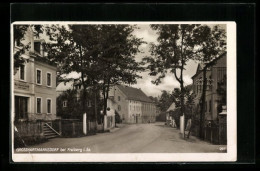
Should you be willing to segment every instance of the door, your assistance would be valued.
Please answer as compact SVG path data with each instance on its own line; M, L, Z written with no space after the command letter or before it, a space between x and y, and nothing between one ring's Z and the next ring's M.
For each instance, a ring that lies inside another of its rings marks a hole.
M28 119L28 97L16 96L15 97L15 121L18 121L20 119Z

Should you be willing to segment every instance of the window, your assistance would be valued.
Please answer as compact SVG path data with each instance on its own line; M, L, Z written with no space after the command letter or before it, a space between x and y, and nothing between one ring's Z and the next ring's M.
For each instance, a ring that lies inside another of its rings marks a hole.
M37 84L41 84L41 70L37 69L36 76L37 77L36 80L37 78L36 82Z
M67 107L67 101L63 101L63 107Z
M120 101L120 96L118 96L118 101Z
M26 66L22 65L20 67L20 80L25 80L25 67Z
M118 111L121 111L121 107L122 106L118 105Z
M91 101L89 99L87 102L87 107L91 107Z
M51 99L47 99L47 113L50 114L51 112Z
M47 86L49 86L50 88L51 84L51 73L47 73Z
M41 98L36 98L37 108L37 113L41 113Z

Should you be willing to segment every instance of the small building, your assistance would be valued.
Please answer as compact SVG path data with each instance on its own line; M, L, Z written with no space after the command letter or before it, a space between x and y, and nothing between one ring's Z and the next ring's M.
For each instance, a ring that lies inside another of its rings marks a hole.
M166 115L166 124L173 127L176 127L176 122L172 115L172 113L176 110L176 106L174 101L168 109L167 108Z
M111 86L109 93L109 98L114 100L116 104L115 107L117 112L118 112L123 123L146 123L155 122L156 116L156 107L154 102L140 89L127 86L123 85L113 85L115 86Z

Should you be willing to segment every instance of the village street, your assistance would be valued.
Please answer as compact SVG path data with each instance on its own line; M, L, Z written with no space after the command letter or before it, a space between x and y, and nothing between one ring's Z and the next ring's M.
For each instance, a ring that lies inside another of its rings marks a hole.
M162 122L156 122L158 123L144 124L120 125L119 124L119 128L114 128L111 132L105 133L101 133L91 136L82 137L74 138L57 138L51 139L47 142L38 145L30 146L30 148L62 148L66 149L66 152L73 151L73 149L89 149L82 152L99 153L154 153L152 152L161 153L178 153L187 152L191 153L206 152L223 152L218 148L223 147L227 147L222 145L214 145L204 141L202 141L192 136L188 140L184 140L180 137L179 130L167 126Z

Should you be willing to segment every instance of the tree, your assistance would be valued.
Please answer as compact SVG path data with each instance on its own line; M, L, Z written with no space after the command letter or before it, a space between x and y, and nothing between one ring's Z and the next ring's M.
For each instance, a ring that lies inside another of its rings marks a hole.
M179 82L180 86L180 105L181 115L185 114L184 113L184 89L183 72L185 68L187 61L194 58L196 54L195 46L197 42L194 39L194 31L200 25L190 24L173 24L169 25L151 25L152 29L157 31L158 36L159 36L157 40L159 44L152 43L150 48L151 56L143 58L143 62L148 63L148 70L150 70L150 75L154 76L159 75L157 79L153 83L157 85L161 83L161 79L165 77L168 72L172 73L177 81Z
M134 59L135 54L139 52L139 47L143 42L139 39L133 36L132 33L135 27L128 25L69 25L68 28L64 26L53 25L47 29L47 34L50 36L50 40L55 41L55 44L48 44L50 60L53 60L59 63L62 73L68 73L75 71L81 74L81 82L83 86L83 99L82 104L84 109L85 107L86 88L91 85L96 94L98 93L99 89L102 89L103 95L103 107L104 115L106 115L108 94L110 86L113 84L126 83L136 83L136 79L141 77L136 72L143 70Z
M174 101L174 100L169 92L168 92L164 90L163 90L161 95L158 101L158 106L162 112L166 112L167 110Z
M80 83L83 87L82 94L82 107L84 111L88 114L86 106L87 88L90 87L96 86L96 82L98 82L99 75L97 74L100 69L96 67L97 60L97 56L99 48L98 39L99 39L98 32L98 27L94 25L67 25L69 26L61 25L52 25L50 26L46 26L46 32L52 42L53 43L46 44L46 48L48 49L48 54L49 60L54 62L58 64L60 72L59 75L63 74L67 74L74 71L75 72L80 73ZM62 81L71 81L67 79ZM96 91L96 87L92 89ZM95 102L95 108L97 108L96 104Z
M76 94L77 94L77 90L68 90L62 94L61 95L57 97L57 115L63 117L61 118L77 119L81 116L79 116L79 111L82 111L82 109L80 105L80 101L77 101ZM67 102L67 106L63 107L63 102L65 101Z
M139 47L144 42L140 39L133 36L132 33L136 27L131 25L100 25L99 29L100 33L100 38L99 42L100 46L98 58L98 66L102 68L101 76L102 82L102 88L104 104L104 115L106 115L107 103L109 92L110 86L112 85L124 83L128 84L132 84L136 83L136 78L142 78L137 74L144 69L135 61L135 55L140 52Z
M187 120L192 118L192 108L194 104L194 99L193 95L191 91L191 85L188 85L184 87L184 103L185 121L185 126L187 122ZM178 128L179 126L179 118L181 115L180 111L181 103L180 104L181 98L181 92L179 88L175 88L172 92L171 94L172 98L174 101L176 109L177 110L173 112L173 116L176 122Z
M226 51L226 37L225 30L221 29L219 25L216 25L212 28L206 25L203 25L203 26L196 28L194 32L194 37L196 41L197 46L196 46L198 53L195 59L205 64L205 65L202 71L203 73L203 78L202 94L200 100L200 137L204 139L204 135L203 131L204 129L205 105L205 100L207 84L207 80L206 73L208 68L215 63L220 56Z

